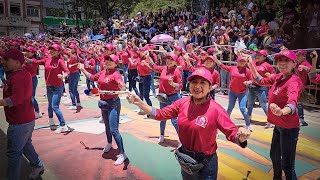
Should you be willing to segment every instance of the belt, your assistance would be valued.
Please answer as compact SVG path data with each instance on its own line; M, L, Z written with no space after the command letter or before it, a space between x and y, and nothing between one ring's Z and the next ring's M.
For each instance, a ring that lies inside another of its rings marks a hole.
M193 158L199 162L201 162L206 159L208 161L212 158L214 154L208 155L201 152L197 152L188 150L184 147L182 145L181 151L182 149L182 153L184 153L188 155Z
M117 97L116 97L109 99L100 99L103 101L115 101L119 99L118 95Z

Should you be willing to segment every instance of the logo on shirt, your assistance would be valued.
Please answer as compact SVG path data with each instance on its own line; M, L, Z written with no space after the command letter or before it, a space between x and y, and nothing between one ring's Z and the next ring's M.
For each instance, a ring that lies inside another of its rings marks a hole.
M278 95L279 93L280 88L278 87L276 87L273 92L273 94Z
M109 78L105 78L105 83L108 83L110 81Z
M195 124L203 128L205 128L208 122L207 118L204 116L198 116L195 122Z

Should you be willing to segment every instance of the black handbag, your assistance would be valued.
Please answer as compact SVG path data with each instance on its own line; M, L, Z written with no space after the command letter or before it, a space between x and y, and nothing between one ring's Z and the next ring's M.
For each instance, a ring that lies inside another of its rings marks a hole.
M175 156L179 163L183 171L190 175L195 175L204 168L204 166L208 164L208 162L212 157L212 155L208 156L208 158L205 158L200 162L196 160L190 156L184 153L183 152L182 146L175 151Z

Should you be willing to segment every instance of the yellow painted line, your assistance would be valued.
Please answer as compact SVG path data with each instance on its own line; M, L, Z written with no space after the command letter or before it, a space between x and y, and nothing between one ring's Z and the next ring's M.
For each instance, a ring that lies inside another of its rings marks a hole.
M244 179L246 175L244 175L239 172L235 169L232 168L221 161L220 155L217 156L219 156L218 173L219 180L223 180L238 179Z

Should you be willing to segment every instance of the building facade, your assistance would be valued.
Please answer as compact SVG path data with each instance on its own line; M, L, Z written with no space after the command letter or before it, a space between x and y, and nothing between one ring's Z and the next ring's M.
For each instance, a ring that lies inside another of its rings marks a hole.
M42 8L43 4L42 0L0 0L0 36L8 36L13 37L18 36L22 36L26 33L38 33L43 32L42 13Z

